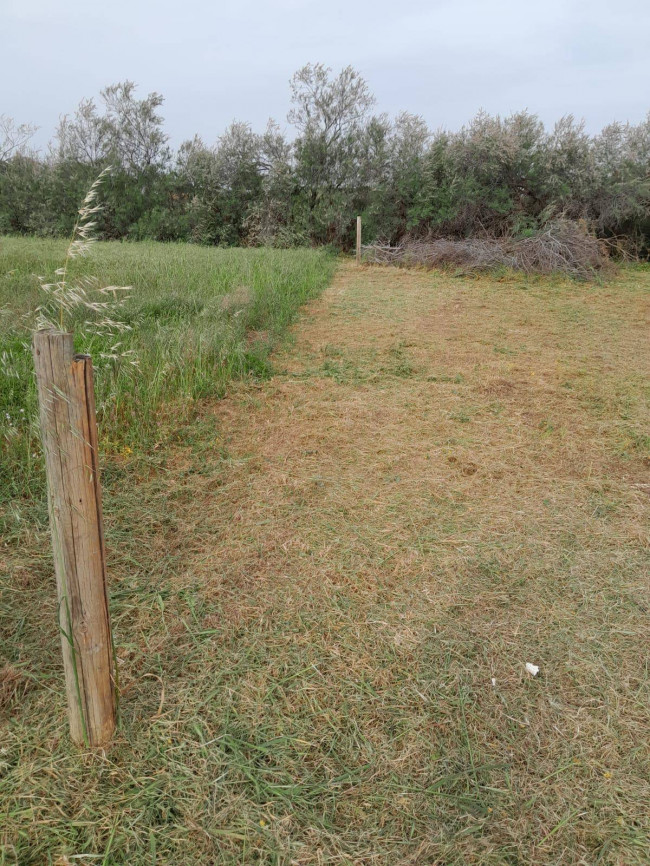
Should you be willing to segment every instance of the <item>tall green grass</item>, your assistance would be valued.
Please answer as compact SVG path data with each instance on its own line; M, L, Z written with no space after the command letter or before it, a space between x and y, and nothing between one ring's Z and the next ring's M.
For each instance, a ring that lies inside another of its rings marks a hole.
M147 449L160 433L161 418L187 415L197 399L223 394L228 380L247 375L264 375L268 370L268 352L294 317L300 306L324 288L333 273L334 259L324 252L310 250L220 249L150 242L134 244L98 243L90 258L71 262L70 277L81 271L98 276L101 285L129 285L134 287L119 316L132 328L119 337L121 345L114 353L115 337L83 336L83 324L89 312L80 308L70 325L77 334L76 348L93 355L100 436L103 450ZM4 237L0 245L0 500L39 493L43 484L38 444L36 395L32 371L29 331L36 307L44 301L37 277L50 278L65 256L66 242ZM136 368L121 354L132 350L137 361ZM119 356L112 360L101 357L112 354Z

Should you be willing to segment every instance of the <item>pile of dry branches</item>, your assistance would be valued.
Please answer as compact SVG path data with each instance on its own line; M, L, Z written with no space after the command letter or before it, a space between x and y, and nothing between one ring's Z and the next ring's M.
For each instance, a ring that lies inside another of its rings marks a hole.
M527 273L561 273L582 279L589 279L608 266L610 261L605 245L587 231L582 224L567 220L555 220L532 236L524 238L413 239L408 237L398 246L377 244L363 247L363 258L365 262L409 266L420 266L428 268L455 266L464 271L488 270L497 267L504 267Z

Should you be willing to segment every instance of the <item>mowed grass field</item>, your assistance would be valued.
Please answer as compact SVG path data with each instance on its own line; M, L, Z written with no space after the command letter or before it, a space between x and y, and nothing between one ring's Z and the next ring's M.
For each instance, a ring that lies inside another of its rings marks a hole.
M648 429L650 270L629 268L603 286L517 276L468 278L343 264L322 297L313 300L265 366L199 397L191 412L158 407L151 437L104 441L103 474L112 614L120 669L122 726L110 751L80 752L68 742L45 505L29 490L3 505L2 584L2 713L0 740L0 863L310 864L644 864L650 861L649 565L650 443ZM525 672L526 661L540 666L536 678Z

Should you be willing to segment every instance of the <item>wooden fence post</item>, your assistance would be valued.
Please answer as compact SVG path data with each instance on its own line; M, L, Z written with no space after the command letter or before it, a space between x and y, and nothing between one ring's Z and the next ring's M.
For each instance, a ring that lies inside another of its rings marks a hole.
M113 677L114 661L106 585L105 551L98 460L92 361L89 356L74 355L72 334L51 330L35 332L33 346L40 411L41 434L44 448L48 489L48 502L58 597L58 616L61 635L71 738L78 744L98 746L110 740L116 724L115 687Z
M361 262L361 216L357 216L356 241L356 262L358 266Z

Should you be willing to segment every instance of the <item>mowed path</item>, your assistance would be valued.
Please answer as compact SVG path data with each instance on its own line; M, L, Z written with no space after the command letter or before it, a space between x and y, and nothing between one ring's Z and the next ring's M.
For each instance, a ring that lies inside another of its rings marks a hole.
M277 374L267 383L235 386L231 397L216 405L217 436L233 460L216 501L226 512L229 539L241 544L226 573L251 580L297 571L305 581L333 579L369 594L394 575L404 591L431 580L439 603L444 585L452 600L472 587L472 570L497 556L525 573L529 581L566 559L569 548L584 568L586 560L621 551L621 544L646 541L649 468L647 441L648 295L623 288L521 281L464 280L424 273L343 266L330 289L306 310L295 330L293 346L273 358Z
M108 751L80 752L67 739L47 523L28 527L17 502L8 557L13 583L4 597L17 659L0 670L0 711L5 712L0 743L0 863L200 864L212 866L646 866L650 861L650 573L648 509L650 505L650 271L637 268L601 286L519 277L477 279L342 264L330 288L302 312L289 343L273 357L274 376L230 384L226 399L202 403L194 415L161 413L161 440L149 454L112 454L103 475L111 611L119 670L122 725Z
M198 585L215 610L201 624L215 632L216 665L231 664L227 704L245 733L243 741L261 743L273 785L257 797L244 794L221 819L230 827L261 797L274 842L256 841L258 856L274 851L286 863L596 863L641 863L650 860L648 747L648 505L650 501L647 386L649 366L647 273L626 274L616 285L591 286L522 278L473 279L345 264L323 296L308 307L294 329L294 343L273 358L277 373L268 382L235 384L230 396L207 413L214 430L212 462L175 494L184 502L183 584ZM207 662L196 687L208 691L214 678ZM526 661L540 666L537 678L525 672Z

